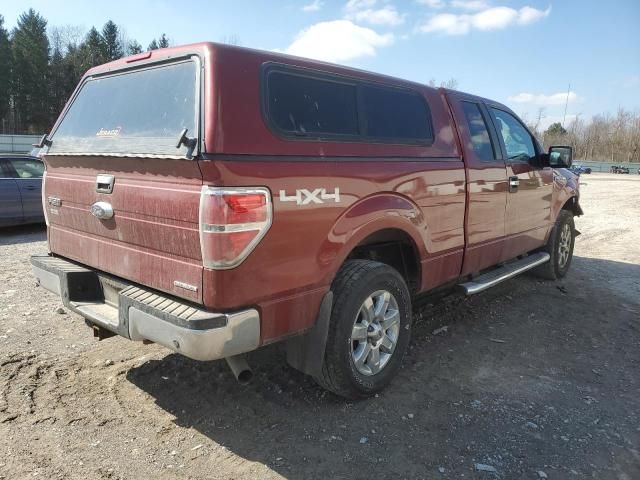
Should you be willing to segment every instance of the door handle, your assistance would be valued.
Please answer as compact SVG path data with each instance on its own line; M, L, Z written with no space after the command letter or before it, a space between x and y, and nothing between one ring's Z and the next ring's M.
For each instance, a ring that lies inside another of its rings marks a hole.
M513 176L509 177L509 193L517 193L520 182L518 177L516 176Z
M24 186L25 190L31 190L29 191L35 190L39 187L33 186Z

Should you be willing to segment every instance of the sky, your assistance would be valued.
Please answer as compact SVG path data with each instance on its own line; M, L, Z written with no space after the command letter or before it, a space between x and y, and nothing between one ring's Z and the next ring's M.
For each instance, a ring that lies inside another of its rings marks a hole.
M334 62L419 82L458 80L458 89L505 103L528 120L534 121L542 108L542 127L563 119L568 96L566 124L577 116L588 121L594 115L606 113L615 114L620 107L640 112L640 0L324 0L234 1L214 0L122 0L96 1L60 0L0 0L0 12L5 18L5 27L13 29L20 14L31 7L45 17L51 26L77 25L87 30L93 25L100 27L110 18L144 46L164 32L173 44L234 39L242 46L277 51Z

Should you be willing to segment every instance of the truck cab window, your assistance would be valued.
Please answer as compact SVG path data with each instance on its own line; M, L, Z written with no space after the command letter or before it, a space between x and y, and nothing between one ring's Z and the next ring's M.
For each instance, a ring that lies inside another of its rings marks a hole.
M490 162L495 160L495 154L486 124L479 107L476 103L463 101L462 106L469 130L469 135L471 139L471 147L476 154L479 160Z
M497 121L496 125L497 129L503 140L506 150L509 161L523 162L528 162L536 156L536 152L532 137L519 120L509 113L492 107L492 111Z

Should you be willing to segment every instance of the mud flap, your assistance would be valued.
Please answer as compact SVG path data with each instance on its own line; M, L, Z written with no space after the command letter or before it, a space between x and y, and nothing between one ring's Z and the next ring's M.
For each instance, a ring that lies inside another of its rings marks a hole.
M314 325L311 329L304 334L289 339L286 343L287 361L289 365L305 374L313 376L319 374L322 368L333 302L333 292L329 291L324 296L320 306L318 316Z

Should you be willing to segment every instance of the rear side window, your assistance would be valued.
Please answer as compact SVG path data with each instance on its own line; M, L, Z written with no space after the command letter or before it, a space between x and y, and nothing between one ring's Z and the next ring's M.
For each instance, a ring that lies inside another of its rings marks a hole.
M197 65L193 60L145 68L102 77L90 78L85 82L51 138L52 144L48 153L131 154L149 154L181 156L186 155L186 146L176 147L181 132L186 128L188 137L197 137L198 120Z
M266 87L263 91L266 121L273 129L286 136L299 137L311 136L315 138L348 141L396 143L431 143L433 139L431 116L427 103L419 93L406 89L382 86L336 75L278 67L266 69Z
M429 114L424 99L418 94L410 91L366 85L362 87L363 95L363 103L366 122L366 137L383 140L397 140L401 142L412 141L425 141L432 138L431 125Z
M358 127L356 85L324 80L274 71L269 76L269 113L272 121L278 129L284 132L301 135L314 134L349 135L358 135Z
M495 160L495 155L485 120L477 103L462 101L462 106L469 130L469 134L471 139L471 143L470 148L472 148L479 160L489 162Z

